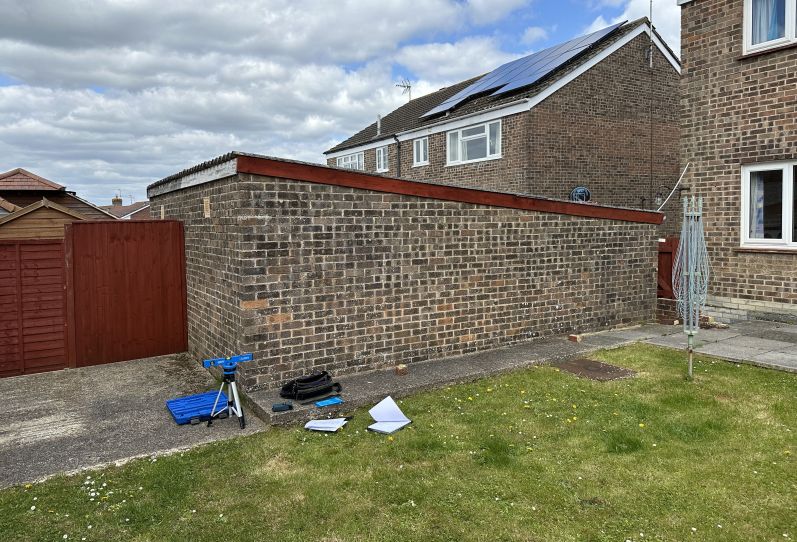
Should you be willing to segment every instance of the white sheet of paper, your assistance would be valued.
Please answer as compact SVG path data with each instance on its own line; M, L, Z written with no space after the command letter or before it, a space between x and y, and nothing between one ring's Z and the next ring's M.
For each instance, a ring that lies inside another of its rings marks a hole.
M330 432L335 432L345 425L347 421L345 418L336 418L334 419L328 419L312 420L306 423L304 427L310 430Z
M412 422L404 414L392 398L388 396L368 411L369 413L376 422L368 427L369 430L385 434L392 433Z

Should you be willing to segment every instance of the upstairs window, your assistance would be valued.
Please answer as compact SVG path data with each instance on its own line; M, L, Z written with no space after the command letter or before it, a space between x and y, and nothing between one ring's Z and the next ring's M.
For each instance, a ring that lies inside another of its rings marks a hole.
M501 120L473 126L454 131L448 132L447 137L447 165L453 165L501 158Z
M745 38L745 53L755 52L792 43L797 43L797 0L745 0L745 26L744 30Z
M780 247L797 248L797 162L777 162L777 163L749 165L742 167L742 246L771 248Z
M336 165L343 168L359 170L364 170L364 160L363 151L358 153L351 154L338 157L336 161Z
M428 136L413 140L413 166L429 165L429 157Z
M376 148L376 172L388 172L388 146Z

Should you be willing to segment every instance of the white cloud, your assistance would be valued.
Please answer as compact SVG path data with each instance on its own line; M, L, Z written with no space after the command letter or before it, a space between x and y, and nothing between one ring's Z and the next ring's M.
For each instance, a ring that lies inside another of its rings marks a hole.
M537 26L527 27L521 39L524 44L532 44L539 41L544 40L548 38L548 32L545 28Z
M674 0L653 0L653 14L652 18L654 26L670 48L678 54L680 50L680 8ZM622 13L618 16L608 20L601 15L597 17L584 32L591 32L625 20L633 20L643 17L650 17L650 0L602 0L603 5L623 7Z
M405 66L423 79L437 80L443 83L454 83L489 71L500 65L519 57L502 51L494 39L487 37L469 37L454 43L433 43L403 47L396 55L396 61Z
M485 24L497 21L503 18L522 7L527 6L531 3L529 0L468 0L467 5L469 13L469 17L475 24Z
M413 97L489 70L515 57L502 52L496 37L467 37L448 44L441 39L473 33L474 27L487 34L487 26L525 8L527 0L424 0L422 14L403 0L199 0L166 3L162 0L115 0L101 3L87 0L0 0L0 80L10 79L20 84L0 87L0 171L22 166L60 183L97 203L108 203L117 189L143 199L146 185L162 177L234 149L312 161L323 161L322 152L407 100L395 86L395 66L405 66L413 76Z

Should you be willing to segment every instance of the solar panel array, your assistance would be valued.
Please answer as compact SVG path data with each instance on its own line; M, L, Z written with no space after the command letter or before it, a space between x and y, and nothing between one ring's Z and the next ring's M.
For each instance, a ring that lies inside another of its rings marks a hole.
M422 116L427 117L450 110L460 103L475 95L480 95L492 91L492 97L533 84L548 74L601 40L623 25L625 21L587 35L576 38L540 51L500 66L471 85L446 100Z

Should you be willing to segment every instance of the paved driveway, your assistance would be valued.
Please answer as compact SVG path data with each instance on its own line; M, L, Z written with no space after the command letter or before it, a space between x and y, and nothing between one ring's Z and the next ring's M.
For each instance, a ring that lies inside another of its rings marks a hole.
M163 403L167 399L216 388L216 383L207 371L185 356L164 356L99 366L0 379L0 396L3 400L4 414L0 430L0 487L37 480L64 471L68 472L137 456L154 454L262 430L265 426L260 420L247 412L247 429L241 432L236 419L219 420L210 428L204 424L177 426Z

